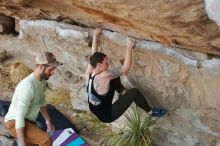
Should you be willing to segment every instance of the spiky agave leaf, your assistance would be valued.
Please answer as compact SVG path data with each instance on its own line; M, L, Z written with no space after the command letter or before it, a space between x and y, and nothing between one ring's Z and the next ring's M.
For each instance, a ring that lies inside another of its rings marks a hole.
M140 109L136 108L132 108L132 112L128 112L125 114L126 122L126 128L122 129L122 131L121 132L114 135L107 141L107 144L111 146L152 146L150 132L149 133L149 128L155 124L155 121L153 120L149 117L142 119L140 115Z

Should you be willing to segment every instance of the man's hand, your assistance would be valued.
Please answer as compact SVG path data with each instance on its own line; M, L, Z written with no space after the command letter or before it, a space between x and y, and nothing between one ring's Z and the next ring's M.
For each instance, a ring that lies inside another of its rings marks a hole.
M48 132L53 132L55 129L52 121L46 121L47 129Z
M26 146L25 142L23 141L18 140L18 146Z
M131 48L129 49L133 48L135 43L135 39L130 37L128 37L127 40L127 48Z
M53 132L54 130L54 126L49 114L47 108L47 106L42 106L40 109L40 111L46 121L47 128L48 132Z
M18 138L18 144L19 142L18 146L26 146L24 132L25 134L24 130L25 132L25 127L20 128L16 129L16 133Z
M93 38L98 38L100 36L100 32L101 32L100 28L98 28L94 30L93 34Z

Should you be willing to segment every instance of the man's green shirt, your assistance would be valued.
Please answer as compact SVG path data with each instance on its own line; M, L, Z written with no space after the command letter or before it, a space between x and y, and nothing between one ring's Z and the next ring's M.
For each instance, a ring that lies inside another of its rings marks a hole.
M16 129L20 128L25 127L25 120L35 121L37 117L41 106L45 106L46 104L45 97L46 81L44 80L40 81L36 79L33 73L31 74L20 82L17 86L14 93L12 100L12 102L9 108L8 112L5 117L5 122L9 121L10 120L15 120L15 125Z

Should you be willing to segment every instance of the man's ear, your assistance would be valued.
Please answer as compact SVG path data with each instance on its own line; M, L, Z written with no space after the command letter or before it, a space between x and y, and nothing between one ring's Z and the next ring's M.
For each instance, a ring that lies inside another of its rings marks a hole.
M39 64L38 67L40 70L43 70L44 66L41 64Z

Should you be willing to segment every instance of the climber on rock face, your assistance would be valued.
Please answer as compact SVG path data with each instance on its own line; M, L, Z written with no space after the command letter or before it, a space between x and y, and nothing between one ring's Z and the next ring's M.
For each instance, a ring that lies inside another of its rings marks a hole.
M101 30L96 28L93 33L92 52L90 59L90 63L87 68L85 75L88 85L87 84L88 99L89 107L92 113L98 117L102 122L106 122L108 123L112 122L120 117L129 107L134 101L136 105L144 110L153 117L162 117L167 113L164 109L152 107L149 105L145 98L139 90L135 88L129 89L126 93L122 94L124 89L122 85L120 80L120 76L124 75L130 70L132 62L132 51L136 40L128 36L127 41L127 49L125 59L123 64L121 68L108 69L109 64L107 55L101 52L97 52L98 48L97 45ZM115 92L115 91L119 93L119 97L113 104L112 102Z

